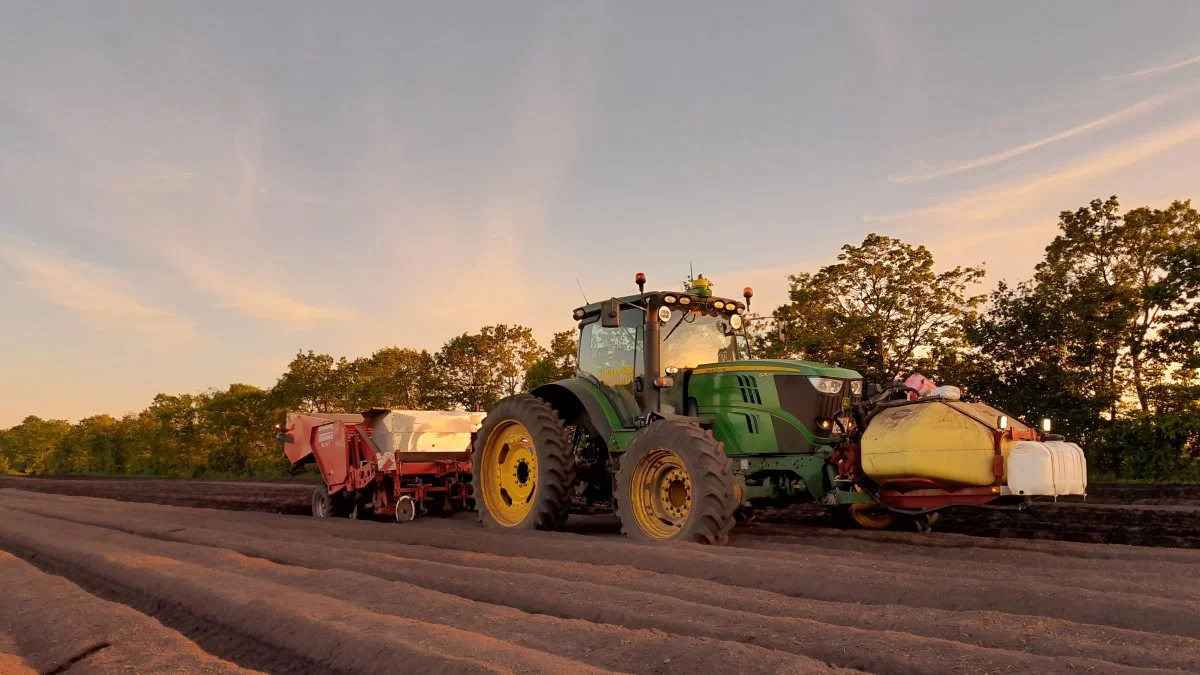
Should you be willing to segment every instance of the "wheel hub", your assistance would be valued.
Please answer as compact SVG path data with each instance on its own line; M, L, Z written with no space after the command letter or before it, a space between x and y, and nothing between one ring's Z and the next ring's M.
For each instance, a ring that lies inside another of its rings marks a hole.
M528 430L519 422L509 420L498 425L489 435L481 457L481 486L485 507L498 523L510 527L519 524L530 513L536 492L538 471L536 450Z
M638 525L647 535L657 539L669 539L680 531L690 515L693 504L693 488L691 478L681 457L670 449L660 448L647 453L634 469L631 490L631 505Z

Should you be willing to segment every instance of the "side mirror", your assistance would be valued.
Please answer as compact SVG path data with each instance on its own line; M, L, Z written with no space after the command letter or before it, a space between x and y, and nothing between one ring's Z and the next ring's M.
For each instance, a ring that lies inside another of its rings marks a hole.
M601 314L601 326L605 328L620 328L620 314L621 312L620 303L617 299L613 298L602 303Z

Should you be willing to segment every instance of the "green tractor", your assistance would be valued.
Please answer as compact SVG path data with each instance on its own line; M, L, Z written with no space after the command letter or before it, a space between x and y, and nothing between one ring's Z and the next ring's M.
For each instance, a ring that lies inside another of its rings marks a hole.
M637 274L638 294L587 305L573 312L580 328L577 376L501 400L484 419L473 448L473 492L482 523L501 529L559 529L574 505L612 504L628 537L648 541L681 540L720 545L725 543L740 508L812 499L830 505L867 527L885 527L893 517L840 475L835 457L839 439L854 427L850 411L862 398L862 377L855 371L802 361L753 360L744 327L752 291L747 287L742 300L715 297L703 274L687 283L683 291L645 291L645 275Z

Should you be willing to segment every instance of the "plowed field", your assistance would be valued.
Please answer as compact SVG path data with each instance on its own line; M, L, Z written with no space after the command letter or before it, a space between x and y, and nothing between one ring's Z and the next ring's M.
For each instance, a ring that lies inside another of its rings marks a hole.
M815 526L788 529L782 521L740 526L730 547L709 548L688 544L645 546L625 541L604 518L572 518L574 532L513 534L485 532L468 516L403 524L284 516L245 494L254 490L307 496L311 485L181 483L208 492L208 504L244 510L219 510L0 488L0 672L459 672L648 673L869 671L882 673L1198 671L1200 659L1200 551L943 534L846 532ZM101 481L3 481L4 486L96 492ZM108 481L145 497L167 481Z

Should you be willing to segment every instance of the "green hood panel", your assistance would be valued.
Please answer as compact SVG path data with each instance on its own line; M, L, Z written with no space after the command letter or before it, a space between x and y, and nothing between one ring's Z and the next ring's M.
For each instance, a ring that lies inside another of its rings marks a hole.
M754 360L734 361L700 365L693 372L697 374L733 372L781 372L842 379L861 379L861 375L855 371L808 361L792 360L762 359Z

